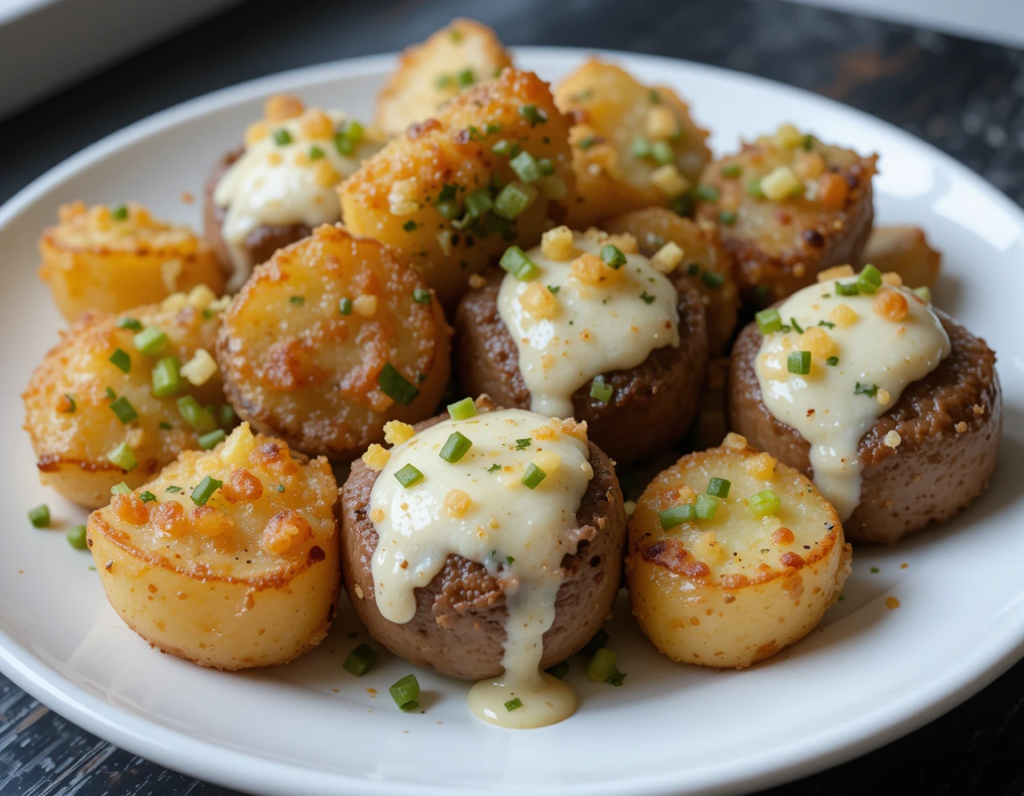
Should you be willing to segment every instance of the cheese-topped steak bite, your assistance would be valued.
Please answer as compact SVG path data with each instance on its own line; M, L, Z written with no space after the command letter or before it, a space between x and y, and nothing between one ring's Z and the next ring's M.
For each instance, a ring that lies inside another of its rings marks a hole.
M224 282L214 251L188 227L157 220L142 206L132 203L112 206L98 205L88 208L81 201L60 207L60 224L45 229L39 242L42 259L39 276L49 287L56 305L67 321L74 322L88 311L117 313L162 300L171 294L206 285L218 296L224 291Z
M154 647L203 666L229 670L286 663L318 645L325 638L336 609L340 578L338 530L334 512L338 486L326 459L293 458L284 442L252 434L244 423L211 452L187 451L138 491L116 487L109 505L89 515L86 537L110 603L127 624Z
M559 109L575 118L571 139L579 197L570 207L569 223L576 228L586 228L610 216L650 207L671 207L681 212L692 212L691 189L712 156L705 142L709 132L695 124L686 103L671 89L663 86L645 86L619 67L593 59L580 67L557 86L555 96Z
M88 315L64 334L34 372L23 396L26 410L25 428L31 437L42 482L75 503L91 509L107 504L112 486L123 481L135 488L151 478L183 450L216 444L235 421L225 401L220 373L212 356L226 298L218 301L205 285L187 294L174 294L159 304L136 308L120 316L97 313Z
M470 87L494 78L506 67L512 66L512 60L491 28L473 20L458 18L446 27L434 33L425 42L407 48L400 57L398 67L378 95L375 124L391 135L402 134L409 125L430 118L444 103Z
M457 377L464 392L488 394L501 405L530 409L545 415L587 421L589 437L621 465L667 451L681 437L697 414L707 365L707 338L704 309L699 292L678 268L667 278L658 268L669 270L670 261L642 257L633 236L612 236L594 230L582 235L562 226L546 233L541 246L526 253L513 246L502 260L505 276L496 273L464 297L455 316Z
M493 81L473 87L445 104L431 119L415 124L362 165L339 189L345 225L351 232L372 237L394 248L423 273L429 285L436 290L446 308L454 308L471 275L482 270L503 253L510 242L526 247L535 245L551 219L561 219L576 190L568 140L570 120L557 110L548 85L534 74L507 68Z
M819 488L834 503L851 541L893 543L902 537L948 519L985 491L997 460L1002 416L1002 400L994 353L979 339L913 292L900 287L897 275L882 275L869 265L860 274L828 279L801 291L776 308L764 311L740 334L733 352L729 385L731 426L757 446L812 477Z
M770 456L750 448L743 436L728 434L721 447L687 455L654 478L637 503L630 525L625 571L633 613L655 646L675 661L714 667L745 668L800 640L818 625L827 608L837 600L850 570L851 553L835 510L806 477Z
M277 94L267 99L264 110L265 118L250 125L245 134L245 145L226 154L214 167L204 190L204 226L206 238L217 252L232 292L237 292L252 272L253 267L268 260L276 250L307 236L316 225L338 222L342 216L335 186L357 169L361 161L382 147L386 139L382 134L337 111L325 111L313 106L307 109L299 98Z
M697 193L701 201L697 218L719 223L723 242L735 258L742 297L747 302L763 307L813 283L818 272L836 265L858 262L871 231L873 219L872 178L876 171L876 154L865 158L850 150L826 144L812 135L802 134L790 125L782 125L773 136L763 136L750 143L744 143L740 152L714 161L705 168Z
M541 671L573 654L588 642L609 612L620 584L625 518L621 491L609 458L587 439L585 424L550 419L522 410L489 410L490 402L466 399L449 407L449 413L416 428L393 422L387 428L390 451L375 445L354 465L341 497L344 583L357 614L377 641L407 660L455 677L480 680L470 692L470 707L479 718L505 726L532 727L558 722L572 713L576 702L570 687ZM504 708L511 699L522 703L515 711Z
M338 226L323 225L306 239L278 251L267 264L259 266L226 311L217 346L217 358L224 375L226 394L240 416L260 430L287 440L294 448L344 462L359 455L370 442L381 439L381 424L390 418L414 421L427 417L438 405L449 375L450 330L436 298L417 271L379 241L353 236Z

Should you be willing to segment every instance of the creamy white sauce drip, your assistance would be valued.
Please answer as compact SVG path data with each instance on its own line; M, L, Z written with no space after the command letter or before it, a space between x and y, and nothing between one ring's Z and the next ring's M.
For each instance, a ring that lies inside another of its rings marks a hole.
M505 594L508 613L502 677L475 685L469 702L475 714L486 721L506 727L536 727L558 722L574 712L575 698L570 687L540 672L544 634L554 623L556 597L563 579L562 558L576 551L576 514L593 473L586 443L563 433L553 440L538 440L531 432L551 425L549 419L520 409L484 413L466 420L444 421L394 447L372 490L369 507L379 539L371 564L376 603L384 618L402 625L416 615L415 588L427 586L442 569L451 554L482 564L497 581ZM556 453L561 463L532 491L520 481L538 453ZM455 464L447 462L438 455L450 435L457 430L473 442L472 448ZM452 490L464 492L472 502L463 516L454 517L445 505ZM411 463L425 475L419 483L404 489L394 473ZM522 707L509 711L504 703L519 697ZM516 442L531 438L528 448Z
M774 332L764 337L754 365L765 405L774 417L795 429L809 443L814 482L835 507L841 520L846 520L860 503L861 469L857 446L877 418L892 408L907 385L931 373L950 352L950 341L935 313L906 289L883 286L882 290L898 289L906 297L909 311L904 320L891 321L872 309L873 295L837 296L835 282L854 283L854 278L848 277L812 285L791 296L778 310L784 324L791 325L793 317L805 331L813 327L823 328L834 342L835 366L828 365L824 357L812 356L811 373L805 376L789 373L787 363L788 354L803 349L798 331ZM830 311L844 303L858 316L850 326L818 327L819 321L831 322ZM855 393L859 382L868 390L877 386L876 396ZM888 393L888 401L879 401Z
M339 176L337 182L355 172L361 161L381 147L374 136L366 135L350 156L340 155L332 137L309 138L302 133L301 116L271 126L271 133L283 128L291 135L291 143L278 145L271 134L252 144L222 177L214 192L214 203L227 210L222 226L222 234L233 260L234 271L228 285L229 292L237 291L248 278L254 266L245 248L245 239L260 226L303 224L312 228L324 223L335 223L341 218L340 203L335 184L326 184L318 176L318 163L328 162ZM337 131L347 117L339 111L327 111ZM308 156L314 144L323 152L323 158L312 160L296 156Z
M652 351L667 345L679 347L678 294L671 282L640 255L627 255L627 262L620 270L619 278L599 286L584 284L572 274L572 261L561 262L544 257L539 246L527 254L541 271L537 278L526 283L509 274L504 277L498 297L499 314L517 346L520 370L531 396L531 409L547 416L572 417L571 395L595 376L642 365ZM537 318L524 308L520 298L534 282L557 289L558 310L552 318ZM578 233L574 236L577 255L584 252L599 255L602 245Z

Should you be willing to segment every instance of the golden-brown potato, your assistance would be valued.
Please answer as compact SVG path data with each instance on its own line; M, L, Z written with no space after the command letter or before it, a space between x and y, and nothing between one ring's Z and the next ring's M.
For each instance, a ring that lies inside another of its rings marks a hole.
M817 273L835 265L859 262L873 223L872 178L876 171L876 155L864 157L851 150L828 145L785 124L772 136L762 136L753 143L744 143L739 153L718 159L705 168L697 194L703 200L698 209L698 219L719 224L723 243L734 257L741 296L748 303L763 307L815 282Z
M626 574L632 609L644 632L660 651L676 661L723 668L745 668L802 639L818 624L827 608L838 598L850 568L851 553L835 510L804 475L749 447L743 437L729 433L721 447L690 454L657 476L640 497L630 524ZM687 505L700 512L704 503L715 506L711 519L681 519ZM721 499L704 494L715 477L729 482ZM761 505L768 489L780 501L777 509Z
M560 219L576 192L568 141L569 120L557 110L547 85L534 74L507 69L494 81L471 89L446 104L434 118L415 125L368 161L339 188L345 225L353 233L372 237L398 250L421 271L447 308L453 308L472 274L480 271L514 243L526 248L537 244L550 218Z
M570 207L569 224L575 228L584 229L606 217L652 206L683 208L680 202L686 202L689 189L712 156L704 141L709 133L692 122L687 104L668 87L645 87L619 67L593 59L579 68L557 86L555 94L558 107L575 118L576 123L571 132L573 163L580 199Z
M653 258L667 243L674 243L682 251L677 268L686 271L700 291L706 314L709 352L713 357L726 351L736 325L740 304L737 285L733 273L733 260L720 241L716 226L705 222L699 224L668 209L652 207L608 219L602 222L602 228L612 233L633 235L638 242L642 254ZM680 255L670 248L663 256L674 258Z
M398 67L378 96L375 124L392 135L399 135L411 124L432 117L441 105L469 86L492 79L505 67L512 65L512 60L491 28L473 20L458 18L420 44L409 47L402 54Z
M114 495L109 505L90 514L86 537L110 604L136 633L162 651L208 667L229 670L286 663L318 645L326 635L336 609L340 580L339 539L333 508L338 492L331 468L323 457L307 463L292 457L283 442L252 434L244 423L211 452L187 451L137 492Z
M49 287L59 310L70 323L88 311L119 312L160 301L171 294L205 284L219 296L224 291L224 279L213 251L187 227L173 225L154 219L144 207L134 204L111 207L99 205L88 208L81 201L60 207L60 224L45 229L38 245L43 261L38 274Z
M873 229L861 257L861 264L873 263L881 272L895 272L901 277L904 284L912 288L923 287L934 287L941 265L941 254L930 246L924 233L920 228L905 226L880 226Z
M226 394L239 415L260 430L283 438L297 449L342 461L356 457L372 442L380 440L384 420L418 421L431 414L442 396L449 374L450 331L440 307L420 274L390 249L375 240L353 236L338 226L322 225L307 238L278 251L269 262L257 268L225 314L216 353L224 375Z
M217 430L222 411L211 414L203 406L224 407L223 385L212 356L224 300L214 301L213 293L201 286L188 295L175 293L161 304L137 308L124 315L90 314L70 329L36 369L23 396L26 408L25 426L37 456L41 480L68 499L92 510L109 502L111 487L122 481L135 488L149 479L183 450L198 447L200 435ZM161 330L169 341L152 356L145 355L135 346L134 335L151 327ZM179 389L161 397L153 396L153 384L164 374L169 375L167 390L174 386L174 368L184 369ZM177 402L189 395L197 405L186 409L199 428L187 422ZM110 360L118 349L130 359L130 370L125 372ZM128 471L109 457L120 459L119 453L138 463Z

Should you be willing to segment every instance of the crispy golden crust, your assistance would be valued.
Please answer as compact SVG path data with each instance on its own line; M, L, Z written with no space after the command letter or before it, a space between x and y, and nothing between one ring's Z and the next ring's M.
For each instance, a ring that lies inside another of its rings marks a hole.
M432 411L439 401L449 374L450 331L433 293L425 304L413 300L417 290L427 290L423 278L394 252L374 240L353 236L338 227L323 225L308 238L277 252L269 262L257 268L229 309L217 344L217 358L225 377L225 389L238 414L258 428L281 437L300 450L344 462L360 454L369 443L382 439L381 425L388 419L417 420ZM420 392L404 407L383 392L377 379L388 363ZM338 310L343 298L353 303L347 316Z
M996 355L981 340L941 312L936 311L950 339L952 352L930 375L908 386L893 407L878 419L861 440L858 453L862 464L862 501L844 526L850 541L893 544L904 536L949 519L984 492L996 463L1002 420L1001 388L995 367ZM809 445L794 429L778 421L764 405L753 364L762 340L754 323L742 331L734 348L730 371L729 408L731 427L748 438L750 442L804 473L810 473ZM902 442L895 449L882 442L889 431L897 431Z

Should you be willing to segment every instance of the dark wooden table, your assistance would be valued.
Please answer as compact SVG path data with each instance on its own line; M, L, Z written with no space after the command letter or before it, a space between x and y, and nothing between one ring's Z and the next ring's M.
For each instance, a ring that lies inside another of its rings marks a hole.
M894 123L958 158L1024 205L1024 52L771 0L653 0L533 0L497 2L382 0L370 2L253 0L248 3L0 124L0 202L79 149L127 124L182 101L249 78L323 61L393 50L419 40L457 15L473 16L495 27L505 43L611 48L680 57L762 75L837 99ZM1024 795L1024 666L1022 662L964 705L908 737L850 763L770 792L774 794L855 794L877 789L893 793ZM115 747L75 727L0 677L0 793L4 796L213 796L227 791L165 769Z

